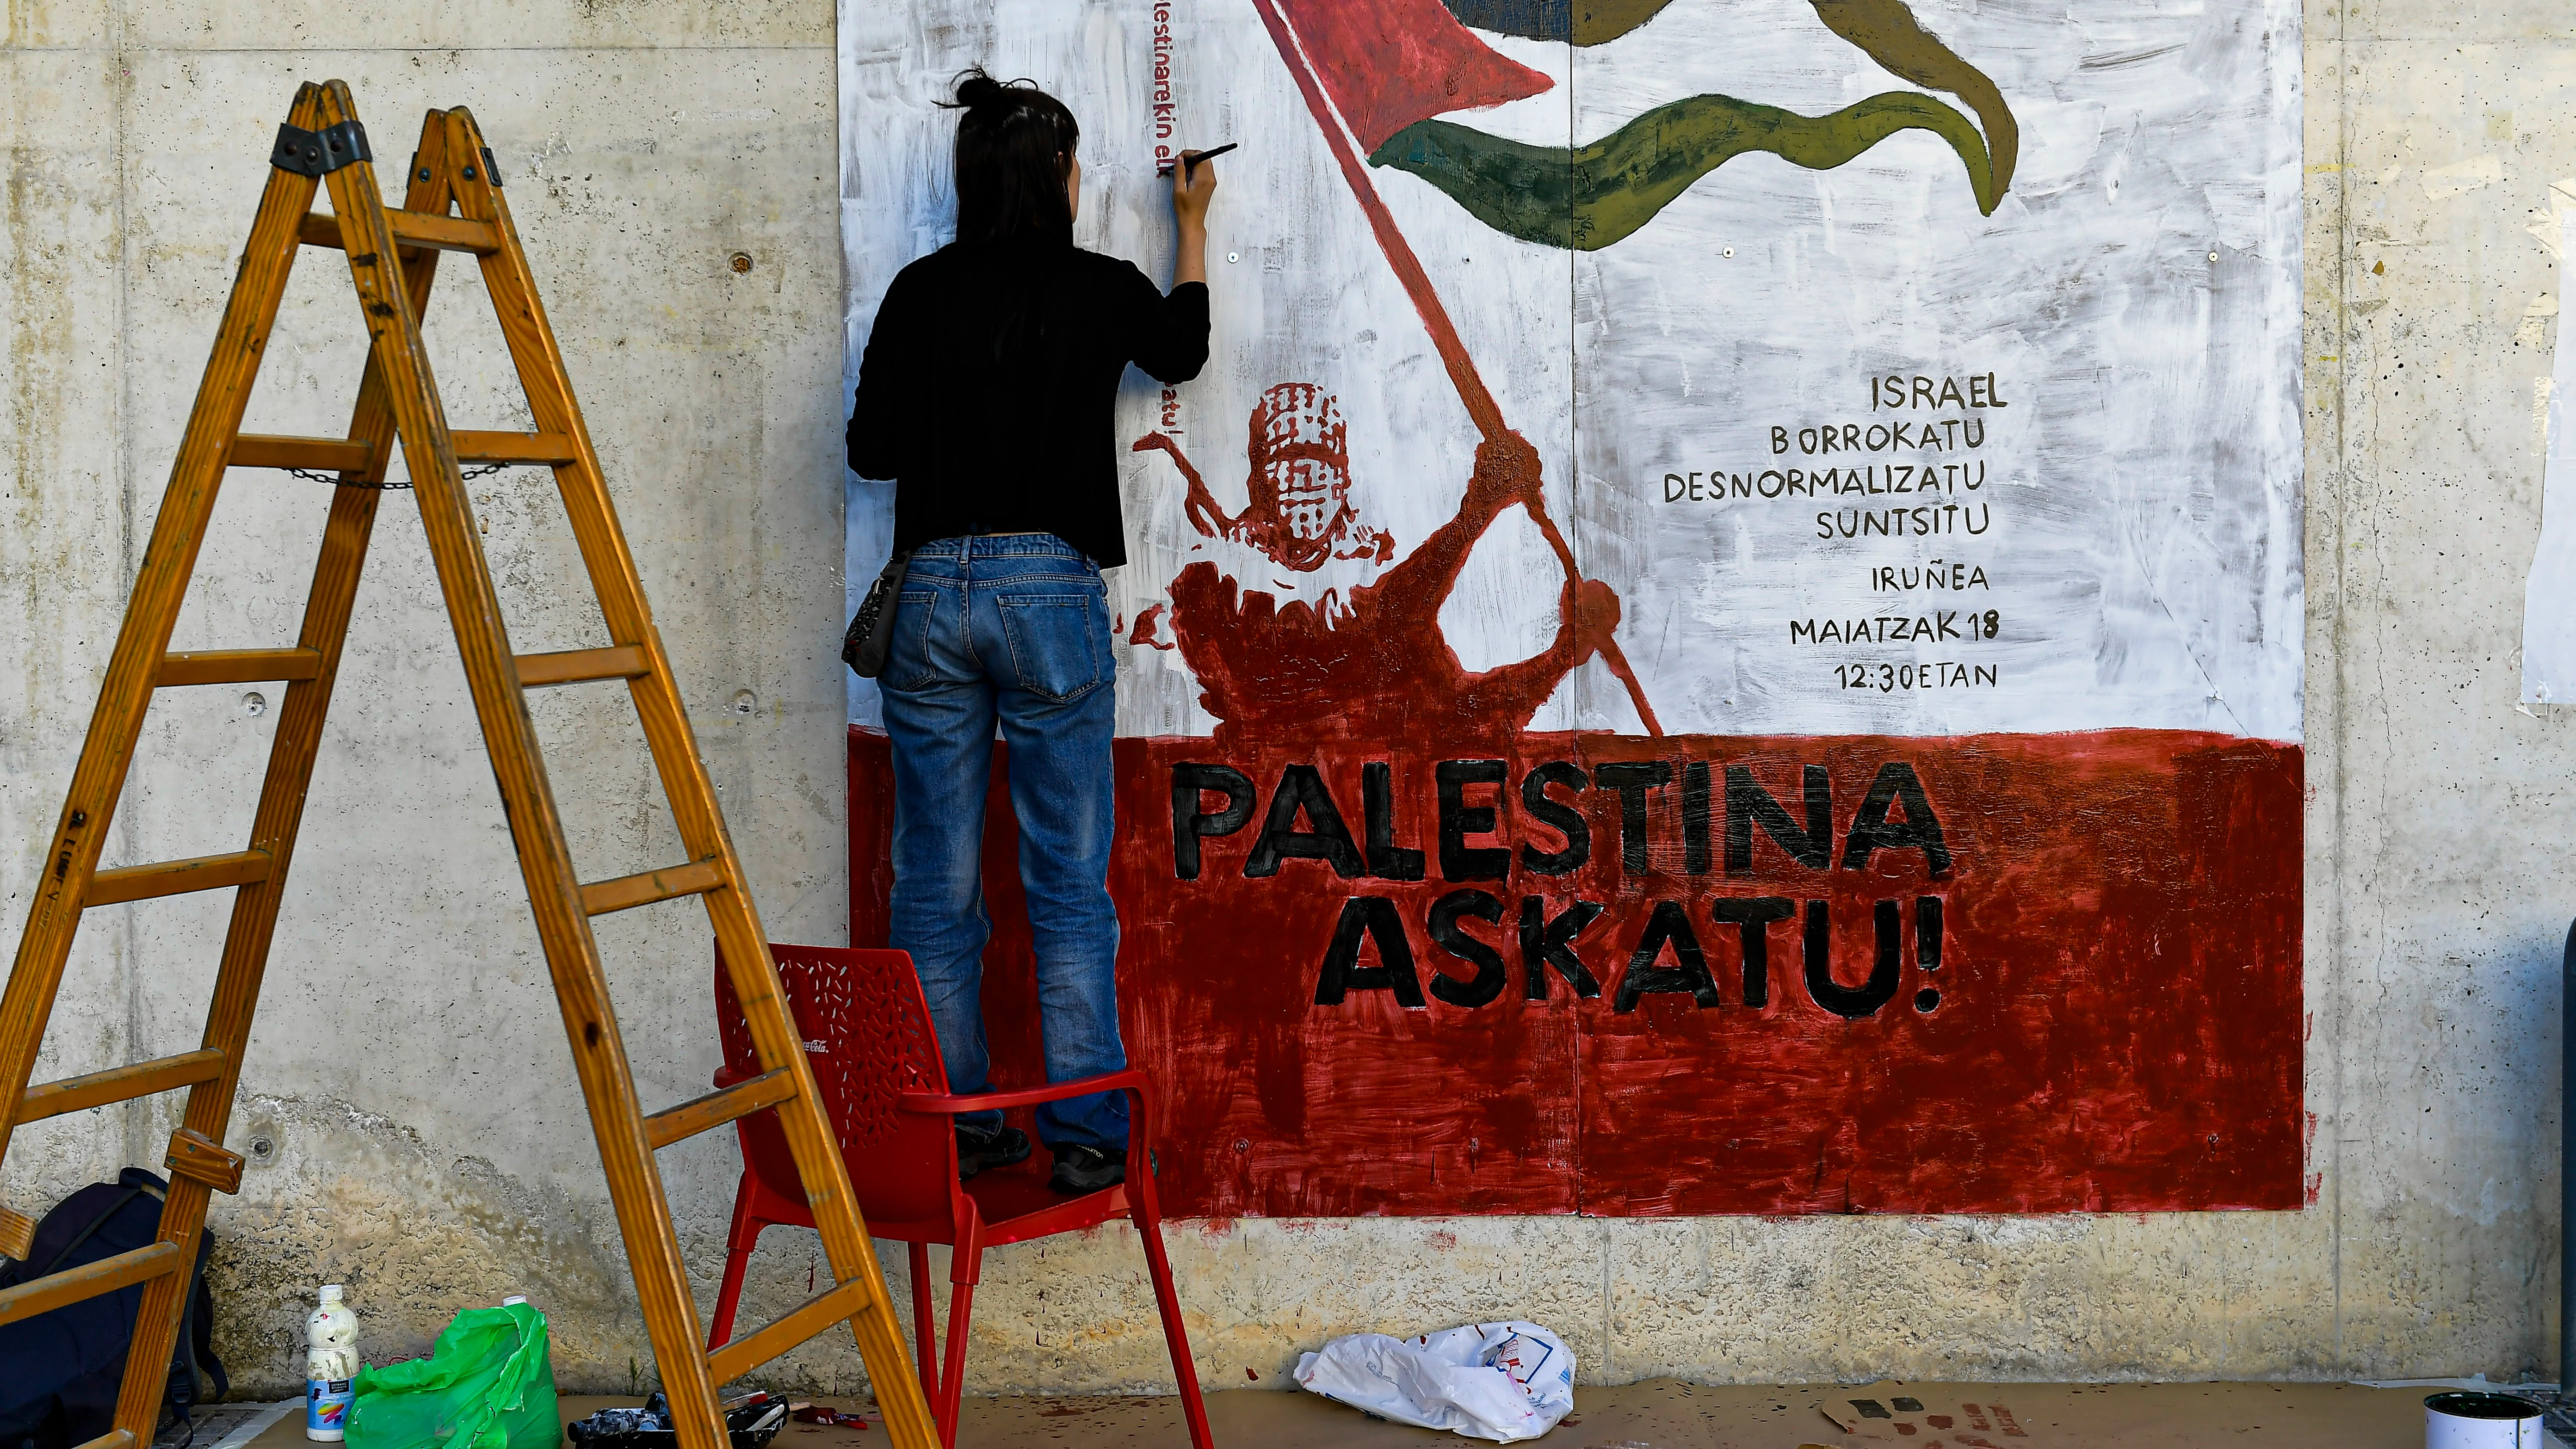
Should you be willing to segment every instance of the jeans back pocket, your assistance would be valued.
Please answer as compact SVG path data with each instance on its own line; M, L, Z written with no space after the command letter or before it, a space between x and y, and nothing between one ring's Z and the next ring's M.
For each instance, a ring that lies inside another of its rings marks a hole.
M1114 662L1110 657L1104 588L1095 583L1058 591L1006 593L996 597L1003 634L1016 678L1011 684L1054 701L1069 701L1097 687L1114 674Z

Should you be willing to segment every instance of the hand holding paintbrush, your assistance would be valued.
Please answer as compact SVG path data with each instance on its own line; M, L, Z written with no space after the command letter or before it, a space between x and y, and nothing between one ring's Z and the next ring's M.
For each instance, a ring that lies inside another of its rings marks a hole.
M1205 281L1204 259L1208 214L1216 184L1214 167L1208 167L1204 180L1198 176L1199 164L1236 147L1232 143L1209 152L1182 152L1174 166L1162 173L1171 176L1172 199L1178 231L1175 283Z

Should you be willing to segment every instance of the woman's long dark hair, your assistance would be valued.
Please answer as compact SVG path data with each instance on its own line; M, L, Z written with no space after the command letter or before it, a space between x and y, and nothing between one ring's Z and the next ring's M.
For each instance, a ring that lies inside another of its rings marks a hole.
M954 162L958 209L957 240L969 245L1005 241L1027 236L1071 245L1073 216L1067 186L1080 130L1069 108L1027 80L1001 83L976 66L956 78L953 101L940 104L962 111L955 144Z

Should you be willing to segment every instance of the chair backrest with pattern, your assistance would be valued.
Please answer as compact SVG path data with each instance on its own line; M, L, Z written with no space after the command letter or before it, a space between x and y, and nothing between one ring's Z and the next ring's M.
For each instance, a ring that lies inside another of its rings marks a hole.
M906 1092L945 1093L948 1088L922 990L907 954L896 950L773 946L771 952L826 1108L838 1136L859 1206L870 1219L913 1221L948 1217L957 1169L952 1119L899 1111L898 1098ZM745 1118L748 1166L773 1192L801 1202L804 1193L773 1111ZM720 1036L729 1073L751 1076L761 1070L743 1012L719 953L715 981Z

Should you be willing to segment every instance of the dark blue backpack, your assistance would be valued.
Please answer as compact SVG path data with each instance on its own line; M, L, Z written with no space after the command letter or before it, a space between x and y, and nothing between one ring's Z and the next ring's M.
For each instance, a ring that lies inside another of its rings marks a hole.
M109 1432L144 1287L137 1285L0 1327L0 1449L67 1449ZM114 1184L95 1184L73 1193L46 1215L37 1228L30 1257L22 1263L0 1258L0 1289L148 1245L157 1238L165 1181L144 1169L127 1168ZM185 1419L193 1405L219 1400L229 1389L228 1379L211 1349L212 1302L203 1275L211 1249L211 1232L203 1234L184 1307L163 1410Z

